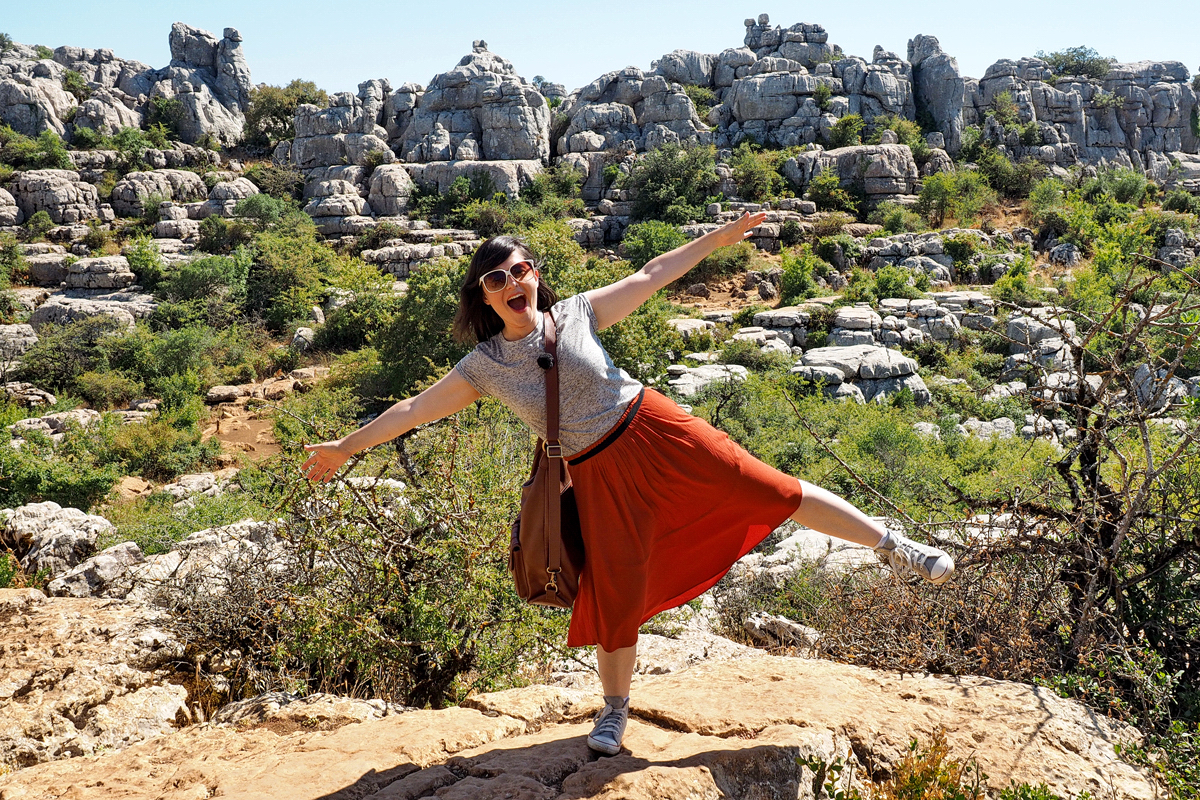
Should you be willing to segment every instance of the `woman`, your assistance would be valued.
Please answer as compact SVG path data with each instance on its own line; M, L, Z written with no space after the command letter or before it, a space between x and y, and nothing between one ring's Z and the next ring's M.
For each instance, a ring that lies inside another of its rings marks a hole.
M619 752L628 716L629 692L639 626L656 613L683 604L713 586L733 564L789 517L804 526L873 548L888 556L893 564L939 584L949 578L955 565L946 553L887 530L841 498L762 464L720 432L616 368L595 334L626 317L659 290L678 279L714 250L744 241L766 217L760 213L743 217L650 261L641 270L610 285L561 301L542 281L533 256L518 239L500 236L484 242L474 255L462 287L454 335L479 342L445 377L416 396L397 403L374 420L341 440L306 446L312 454L300 469L312 480L328 481L353 453L392 439L417 426L457 412L487 393L500 398L539 435L546 436L544 371L536 363L543 350L543 311L551 309L557 330L560 380L560 437L575 487L586 556L568 636L568 646L595 645L606 704L587 742L591 748L610 755Z

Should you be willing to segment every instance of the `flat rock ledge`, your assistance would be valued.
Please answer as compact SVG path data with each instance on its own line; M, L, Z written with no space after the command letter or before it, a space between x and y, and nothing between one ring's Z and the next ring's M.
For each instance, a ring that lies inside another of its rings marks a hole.
M1134 733L1050 692L1021 684L986 679L898 675L816 660L764 656L698 665L666 676L640 676L635 679L633 715L621 755L601 758L587 751L585 738L598 703L594 694L559 687L537 686L478 696L455 709L410 711L318 731L214 724L194 725L114 753L36 765L0 778L0 800L75 798L372 798L376 800L521 798L525 800L581 798L811 798L818 778L796 759L814 756L828 763L839 757L856 762L857 772L881 778L907 751L910 738L925 740L943 727L954 758L975 757L996 790L1012 780L1048 784L1055 793L1075 795L1086 789L1107 797L1150 799L1156 795L1149 777L1115 757L1113 745Z

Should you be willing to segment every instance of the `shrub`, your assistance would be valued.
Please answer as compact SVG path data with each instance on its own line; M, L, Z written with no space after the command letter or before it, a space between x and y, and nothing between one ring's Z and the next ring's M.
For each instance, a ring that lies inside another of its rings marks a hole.
M830 266L813 253L810 245L803 245L799 247L782 253L781 264L783 271L780 288L780 294L784 304L791 304L815 296L817 288L813 273L819 268L827 271Z
M807 195L817 206L820 211L844 211L857 215L861 199L842 187L840 179L835 169L825 169L811 179L807 187Z
M376 341L382 369L388 380L388 388L395 398L407 397L423 382L439 377L469 351L470 347L456 342L451 335L452 322L458 306L458 293L466 267L465 261L439 260L426 265L409 276L407 293L397 307L389 325L379 333Z
M582 176L575 168L565 161L559 161L553 166L536 175L530 183L521 189L520 198L535 207L557 198L571 200L579 197L583 180Z
M531 228L524 237L524 241L540 262L542 273L557 291L562 277L585 260L584 251L575 240L572 229L561 221L544 221Z
M261 192L276 198L298 200L302 199L305 180L303 174L296 170L286 167L281 167L268 164L255 164L246 170L245 177L257 186Z
M915 299L922 296L922 291L917 287L918 277L910 270L894 265L889 265L879 269L875 275L875 294L878 299L895 298ZM924 278L923 282L927 289L929 284L927 275L922 272L919 277Z
M83 373L74 380L78 394L94 408L102 410L127 406L129 402L138 397L144 396L144 386L138 381L119 371L91 371Z
M302 104L311 104L323 108L329 105L328 94L310 81L294 79L285 87L261 84L251 89L243 135L245 143L250 147L273 149L278 142L292 139L295 135L294 120L296 109Z
M943 239L943 247L945 254L951 257L956 268L960 270L965 269L970 263L975 254L979 251L981 243L977 237L967 233L960 233Z
M828 148L834 149L861 144L861 136L865 123L862 116L858 114L848 114L837 121L830 130L828 140Z
M1200 217L1200 196L1193 195L1185 190L1177 189L1168 193L1161 204L1162 210L1183 213L1189 213Z
M875 144L881 143L884 130L891 130L897 134L898 143L908 146L917 160L922 161L926 160L929 155L930 150L920 126L917 122L894 115L887 115L876 118L872 123L873 132L868 143Z
M55 224L46 210L40 210L27 219L24 225L25 235L28 240L33 242L44 240L51 229L55 227Z
M163 275L164 269L164 264L154 240L147 236L140 236L133 239L124 249L124 253L132 271L137 278L139 284L148 291L153 291L157 286Z
M149 125L145 133L146 138L152 147L157 149L164 150L170 148L170 132L162 122Z
M747 270L755 256L756 248L746 240L714 251L683 277L679 279L678 283L706 282L712 279L733 275Z
M690 240L679 228L666 222L655 220L632 224L626 229L622 242L622 247L626 257L635 269L639 269L655 257L685 244Z
M1056 75L1067 76L1084 76L1097 79L1104 79L1117 59L1101 57L1095 49L1084 46L1076 46L1049 53L1038 51L1035 56L1044 60Z
M91 95L91 89L80 73L74 70L66 69L62 79L62 84L65 91L74 96L78 103L84 103Z
M785 247L791 247L800 243L804 236L804 230L800 223L793 219L788 219L781 225L779 237L781 245Z
M244 298L250 261L249 253L240 250L234 257L212 256L183 262L169 271L159 287L168 300L175 302L201 299L222 298L238 304Z
M826 83L820 83L815 88L812 97L818 108L823 114L827 111L832 94L831 88Z
M981 217L985 208L996 202L996 196L982 175L976 171L962 170L952 173L936 173L924 179L916 207L917 211L928 220L931 226L940 227L947 218L953 218L965 225L973 223Z
M853 263L861 256L861 244L853 237L847 234L842 233L834 235L823 237L818 240L814 248L816 255L830 264L840 266L839 261Z
M701 217L703 208L719 181L715 168L715 149L711 146L682 147L672 142L652 151L636 162L626 181L626 185L636 192L632 215L639 220L657 220L678 225Z
M389 291L381 292L362 292L350 302L336 309L327 315L325 324L317 328L314 346L319 349L340 351L355 350L374 343L379 333L390 326L401 305L401 298Z
M773 351L762 352L760 345L753 341L747 340L731 340L723 345L720 355L721 363L740 365L757 372L765 371L770 369L789 366L793 360L789 354Z
M14 282L23 283L28 279L28 268L22 251L18 244L16 237L8 233L0 233L0 289L6 288Z
M0 56L10 51L13 47L14 43L10 35L6 33L0 33Z
M886 231L893 234L905 232L914 232L923 230L927 227L922 217L904 206L894 202L888 201L883 203L872 212L867 221L872 223L882 225Z
M1024 306L1033 305L1040 301L1042 293L1034 287L1030 280L1032 261L1026 256L1012 264L1007 273L994 284L991 291L992 296L1002 301Z
M33 46L38 59L42 60L53 59L54 53L52 49L41 44Z
M1045 165L1033 159L1025 159L1015 164L1004 154L992 147L983 147L976 160L979 171L986 178L989 185L1004 196L1012 198L1026 198L1039 180L1045 177L1047 170Z
M1097 92L1092 99L1092 105L1098 109L1118 109L1122 107L1124 100L1121 96L1112 93L1104 92Z
M162 125L172 139L177 139L183 126L187 119L187 110L179 99L160 96L155 96L150 98L147 110L146 125Z
M254 259L247 281L247 310L261 314L271 330L282 331L293 319L307 319L311 309L322 297L322 282L347 265L346 260L326 244L318 241L315 226L307 215L297 211L287 214L278 224L254 236Z
M281 221L284 215L295 208L294 204L265 193L260 193L246 198L240 201L234 206L233 214L238 217L245 218L254 222L257 228L261 231Z
M59 169L71 170L75 167L62 141L53 131L44 131L35 139L16 132L10 126L0 126L0 161L16 169Z
M685 85L684 91L692 102L698 116L702 119L706 119L709 112L718 102L715 93L709 88L697 85Z
M1006 90L997 93L993 98L991 113L1000 124L1006 128L1020 124L1019 107L1010 92Z
M196 246L198 250L213 254L227 254L239 247L245 246L253 240L254 232L253 228L242 220L232 219L228 220L218 215L211 215L202 220L199 227L199 238ZM151 203L146 203L147 210L151 209ZM157 215L157 208L153 211Z
M139 129L131 127L124 127L111 137L109 144L118 154L117 162L119 171L124 172L145 168L149 166L145 159L145 152L151 145L147 136Z
M739 197L754 202L760 202L772 199L784 187L784 180L776 168L780 152L763 152L759 146L745 140L734 149L732 160L733 174Z
M1118 203L1139 206L1145 198L1150 184L1145 176L1131 169L1119 167L1104 166L1098 170L1096 176L1085 181L1080 191L1083 199L1092 204L1098 204L1108 197Z
M1060 208L1065 198L1065 185L1056 178L1043 178L1034 185L1029 194L1026 207L1030 217L1035 225L1043 223L1051 210Z

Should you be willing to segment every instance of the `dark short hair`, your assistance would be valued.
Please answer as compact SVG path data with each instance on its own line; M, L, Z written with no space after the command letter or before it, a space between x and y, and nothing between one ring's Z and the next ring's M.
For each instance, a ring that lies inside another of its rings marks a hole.
M455 339L461 342L483 342L500 332L505 325L494 309L483 302L483 288L478 284L481 277L507 260L514 251L527 259L541 272L539 261L520 238L506 235L489 238L474 253L460 289L460 299L452 330ZM555 291L549 287L543 276L539 278L537 294L537 310L548 311L559 299Z

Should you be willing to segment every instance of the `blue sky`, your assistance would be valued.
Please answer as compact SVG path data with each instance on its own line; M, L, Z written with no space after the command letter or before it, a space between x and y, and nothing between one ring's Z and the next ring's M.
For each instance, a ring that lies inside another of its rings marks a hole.
M701 0L684 3L654 3L611 0L584 2L380 2L376 0L267 2L216 0L201 2L145 2L101 0L61 0L57 3L0 0L0 30L27 44L109 47L122 58L133 58L161 68L170 60L167 38L172 21L182 21L220 35L226 25L240 29L254 81L281 84L299 76L330 91L353 90L359 81L378 77L426 84L433 75L453 67L477 37L487 40L490 50L512 61L527 79L539 74L574 90L606 71L632 65L647 69L654 58L679 47L714 53L743 43L743 19L769 12L772 24L821 23L844 51L870 59L876 43L905 57L908 39L919 33L936 35L967 76L979 77L993 61L1084 44L1121 60L1180 59L1194 72L1200 70L1200 0L1166 0L1152 4L1101 0L1085 3L1007 2L987 5L939 0L913 2L771 3L742 4Z

